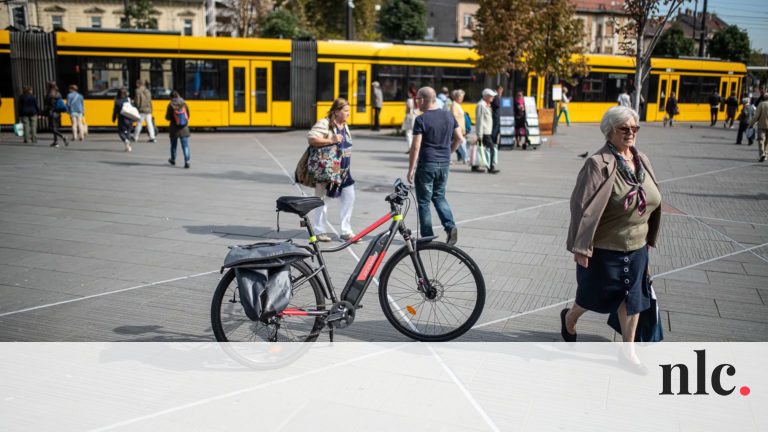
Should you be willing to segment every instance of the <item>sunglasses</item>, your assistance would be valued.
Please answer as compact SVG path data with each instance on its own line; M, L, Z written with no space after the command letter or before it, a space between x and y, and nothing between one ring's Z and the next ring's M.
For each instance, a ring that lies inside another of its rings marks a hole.
M630 133L637 134L640 128L639 126L634 126L628 127L624 126L626 127L621 127L617 129L619 131L626 135Z

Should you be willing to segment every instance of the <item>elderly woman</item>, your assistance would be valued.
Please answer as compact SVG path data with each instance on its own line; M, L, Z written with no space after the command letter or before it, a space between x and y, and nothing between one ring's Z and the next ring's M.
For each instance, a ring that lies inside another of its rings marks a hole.
M339 183L323 182L318 182L315 187L315 195L324 199L326 195L331 198L340 198L340 215L341 239L348 240L355 236L351 226L351 218L355 199L354 182L350 172L351 150L351 137L347 123L350 112L349 103L343 98L338 98L333 103L327 117L323 118L316 123L308 133L308 142L312 149L310 156L310 162L317 148L332 146L336 148L331 150L341 156L339 168ZM323 207L315 210L314 219L317 240L327 242L332 241L328 233L327 202Z
M465 117L465 113L461 105L463 102L465 96L465 92L461 89L457 89L452 92L452 102L450 106L450 110L457 122L462 133L462 142L457 150L457 154L460 162L465 164L470 162L470 158L466 148L467 141L466 137L467 133Z
M639 128L637 113L628 107L614 106L605 113L600 128L606 139L606 144L586 161L578 176L570 201L571 217L566 248L573 253L577 266L577 290L574 305L561 311L561 336L568 342L576 341L577 335L575 328L579 317L588 310L600 313L618 312L623 341L634 341L639 314L650 307L650 290L647 277L648 263L648 248L656 244L661 218L661 195L648 158L636 149L635 142Z

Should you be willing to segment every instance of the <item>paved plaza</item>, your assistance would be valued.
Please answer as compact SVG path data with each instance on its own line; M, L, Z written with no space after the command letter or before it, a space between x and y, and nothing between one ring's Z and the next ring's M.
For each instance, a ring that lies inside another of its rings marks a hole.
M213 341L209 315L211 299L228 245L291 237L305 243L308 237L295 216L283 213L276 232L275 198L311 192L292 183L293 170L306 145L306 131L272 132L197 132L191 138L191 170L168 166L167 133L161 133L157 143L136 142L131 153L125 153L115 133L96 133L67 147L49 148L43 132L39 144L28 145L6 131L0 134L0 341ZM768 163L758 163L756 146L734 145L736 131L683 122L671 129L642 122L637 144L650 158L661 185L664 209L659 247L651 251L651 265L667 341L768 341ZM476 326L458 340L465 341L560 341L559 311L575 296L575 264L565 246L569 217L568 199L583 160L577 155L598 150L603 141L597 124L576 124L566 127L537 150L500 152L499 175L471 173L467 165L453 165L448 184L448 199L459 227L459 245L482 267L487 289L486 306ZM396 178L406 176L407 160L405 139L384 131L353 130L352 173L357 183L353 227L358 231L388 212L384 198ZM337 341L401 341L408 340L389 325L379 307L375 284L371 285L352 327L335 332ZM367 245L365 241L327 257L336 288L340 289ZM580 341L621 340L605 322L606 316L588 313L579 322ZM329 218L338 230L338 202L330 203ZM415 204L405 222L416 229Z

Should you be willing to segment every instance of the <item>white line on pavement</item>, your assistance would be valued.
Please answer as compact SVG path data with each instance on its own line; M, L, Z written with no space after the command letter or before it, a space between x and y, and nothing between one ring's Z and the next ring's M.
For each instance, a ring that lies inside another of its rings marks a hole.
M731 170L744 168L749 166L758 165L755 163L750 163L741 165L732 167L716 170L695 174L673 178L663 180L658 182L660 184L679 180L693 178L717 173Z
M691 218L712 220L726 222L738 224L743 224L761 226L768 226L768 224L764 223L751 222L747 221L739 221L727 219L710 217L694 215L683 213L665 213L665 215L670 216L686 217Z
M80 301L103 296L124 292L130 291L138 289L162 284L182 280L189 279L214 273L218 272L220 270L214 270L207 272L160 281L111 291L63 301L32 307L0 314L0 317L3 317L20 313L56 306Z

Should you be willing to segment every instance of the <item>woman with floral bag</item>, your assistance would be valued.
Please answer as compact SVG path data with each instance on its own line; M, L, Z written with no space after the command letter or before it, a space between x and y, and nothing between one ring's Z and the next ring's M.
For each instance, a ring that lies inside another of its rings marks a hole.
M327 117L318 121L308 133L308 142L311 148L308 165L308 172L315 182L315 195L322 198L340 198L340 217L341 239L348 240L355 237L351 227L351 218L355 199L354 182L350 172L351 150L351 137L347 124L350 111L349 103L344 98L338 98L333 103ZM327 204L315 210L314 223L318 241L330 242L331 238L328 233Z

